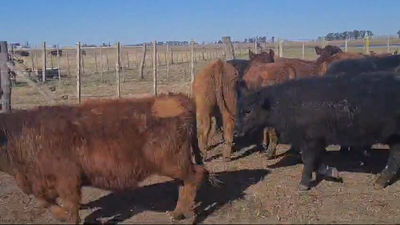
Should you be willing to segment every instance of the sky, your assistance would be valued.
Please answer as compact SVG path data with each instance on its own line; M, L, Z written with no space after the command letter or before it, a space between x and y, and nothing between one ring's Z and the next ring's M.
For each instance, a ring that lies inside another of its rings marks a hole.
M57 44L64 46L76 45L78 41L89 44L97 44L120 41L124 44L133 44L154 41L169 41L174 40L189 41L193 38L197 42L219 41L222 36L230 36L234 40L242 40L249 37L263 36L296 40L315 39L319 36L324 36L330 32L339 32L356 29L361 30L370 30L376 35L396 34L400 27L400 0L336 0L332 1L316 0L181 0L20 0L14 1L2 0L2 11L0 19L4 21L0 36L4 41L25 43L27 41L32 45L39 45L44 41L50 45Z

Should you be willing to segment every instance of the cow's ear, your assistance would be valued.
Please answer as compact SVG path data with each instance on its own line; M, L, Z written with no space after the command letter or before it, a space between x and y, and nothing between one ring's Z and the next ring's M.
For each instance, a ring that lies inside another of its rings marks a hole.
M317 55L321 55L322 51L322 48L318 47L320 46L315 46L315 51Z
M270 49L269 50L269 54L271 58L271 61L274 62L275 53L274 50Z

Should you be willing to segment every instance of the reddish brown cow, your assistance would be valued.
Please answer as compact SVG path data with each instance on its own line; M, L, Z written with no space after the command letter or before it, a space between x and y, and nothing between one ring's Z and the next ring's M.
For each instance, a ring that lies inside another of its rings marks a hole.
M195 104L191 99L181 94L163 94L156 97L138 98L89 102L78 106L53 106L41 107L27 111L23 110L0 115L0 138L1 142L0 157L0 170L8 173L14 176L18 185L25 193L32 194L60 220L66 220L70 223L78 223L82 186L90 186L115 191L134 190L141 181L153 174L165 176L183 181L184 186L179 189L179 198L175 209L172 214L175 219L194 216L194 204L196 193L204 178L208 177L209 173L201 164L202 160L197 144ZM55 202L58 197L63 200L63 208ZM192 152L195 156L197 164L192 163Z
M275 63L266 64L259 61L252 61L248 67L245 74L240 82L240 90L252 90L262 86L267 86L281 83L287 80L310 76L313 76L317 73L315 72L324 61L333 55L339 54L343 53L339 47L329 45L324 48L321 48L317 46L315 48L316 53L321 56L317 60L311 61L293 58L280 58L275 60ZM267 150L266 156L270 158L275 155L278 139L275 130L271 128L264 129L264 138L263 143L269 143Z
M360 53L356 53L342 52L333 55L328 58L323 62L316 68L315 73L317 75L325 75L329 68L332 63L339 61L350 59L356 59L361 58L368 57L370 56Z
M219 59L213 61L209 64L196 75L192 87L192 94L196 103L197 111L196 115L199 122L200 123L199 146L205 158L207 158L208 142L209 136L211 129L211 118L216 116L217 124L222 124L223 128L225 145L224 147L223 154L224 161L229 161L233 146L234 126L234 122L236 111L236 101L237 81L242 76L250 61L244 60L232 60L225 62ZM266 55L262 55L262 59L260 58L263 62L269 62L273 61L273 55L271 59Z

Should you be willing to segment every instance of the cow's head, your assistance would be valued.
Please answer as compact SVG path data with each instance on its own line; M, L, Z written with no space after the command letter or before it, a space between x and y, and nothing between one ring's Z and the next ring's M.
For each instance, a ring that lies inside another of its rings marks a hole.
M249 60L252 62L272 63L274 62L274 58L275 54L273 50L271 49L270 48L268 52L262 52L258 54L257 54L253 52L249 49Z
M237 105L236 122L236 131L239 136L243 136L244 134L256 129L263 128L267 126L267 121L269 113L270 108L270 104L269 99L263 96L262 90L263 88L253 91L248 91L242 86L242 91L238 97ZM243 85L243 83L239 84Z
M337 46L333 45L328 45L323 48L318 47L320 46L315 46L315 50L317 55L330 55L330 56L340 52L342 52L341 48Z

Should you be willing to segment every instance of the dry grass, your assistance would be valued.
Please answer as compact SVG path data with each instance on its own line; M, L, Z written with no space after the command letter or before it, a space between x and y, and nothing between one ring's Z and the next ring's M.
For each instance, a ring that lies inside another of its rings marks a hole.
M212 223L383 223L397 223L400 219L400 203L396 200L400 192L400 181L380 192L372 189L376 173L383 169L388 150L376 150L372 157L377 168L361 167L356 160L349 158L345 161L334 151L330 151L326 163L339 168L344 178L344 184L324 181L308 193L301 195L295 191L300 180L302 166L293 162L290 157L268 160L260 153L249 148L244 148L232 155L236 160L224 164L219 157L205 164L211 172L218 173L218 178L224 182L220 188L206 187L200 191L199 200L203 202L201 206L202 212L197 222ZM90 222L98 218L113 218L124 223L171 223L166 211L172 211L176 203L177 195L177 187L167 178L153 177L142 183L143 187L135 192L120 196L92 188L83 188L83 203L88 203L92 208L82 207L81 216ZM0 223L53 223L57 222L49 212L39 207L33 197L24 195L16 186L15 181L7 175L0 173ZM159 67L159 91L190 92L190 71L188 62L171 65L169 76L164 65ZM82 94L89 95L110 97L116 94L115 72L104 73L104 82L101 82L101 74L85 74L82 78ZM137 69L125 70L124 75L126 81L121 83L122 98L131 95L152 93L152 67L145 67L145 80L139 79ZM73 76L62 77L62 82L50 81L41 86L48 92L53 94L61 104L75 103L76 81ZM38 93L18 78L18 85L12 89L12 107L17 108L26 108L46 104ZM284 57L300 57L302 52L297 49L288 49L284 51ZM309 59L316 59L314 48L306 48L305 57ZM209 61L197 61L194 68L196 73L207 64ZM212 155L221 156L221 145L212 150ZM221 135L216 133L213 137L214 144L221 140ZM279 146L278 154L286 151L287 146ZM374 50L378 52L387 51L383 48ZM51 87L57 87L54 92L49 91ZM60 96L68 96L68 100L63 100ZM348 49L352 51L362 51L362 49Z

